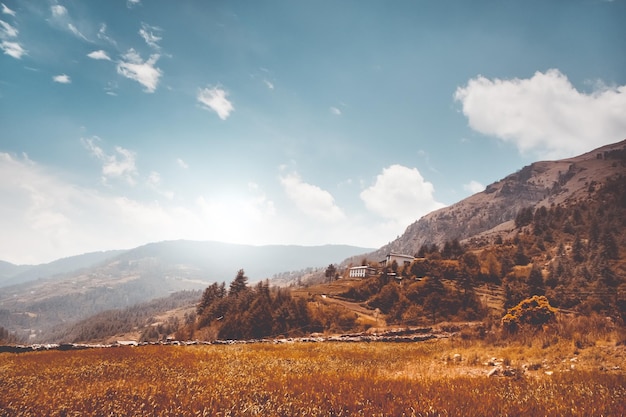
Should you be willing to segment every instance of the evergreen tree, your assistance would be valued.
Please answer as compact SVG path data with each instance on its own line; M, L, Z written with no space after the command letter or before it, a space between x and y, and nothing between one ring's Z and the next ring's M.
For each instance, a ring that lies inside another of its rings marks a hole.
M516 228L520 228L527 225L531 223L533 219L533 208L531 207L525 207L527 208L522 208L518 213L515 219L515 226Z
M459 258L464 254L465 250L458 240L458 238L456 238L452 240L451 245L451 250L452 256L455 260Z
M612 232L608 229L604 231L601 237L600 244L600 256L604 259L618 259L619 255L619 248L617 244L616 240Z
M337 269L336 268L333 264L329 264L325 272L325 277L330 281L332 281L335 277L337 273Z
M460 282L463 293L463 308L467 307L469 300L474 294L474 283L479 278L481 271L480 261L476 255L471 252L467 252L461 257L460 264Z
M584 251L583 245L579 235L577 234L573 243L572 248L572 260L577 263L581 263L585 260Z
M224 283L220 284L214 283L207 287L204 291L200 302L197 307L196 311L199 316L203 314L216 300L224 297L225 295L224 291L225 287Z
M528 257L525 252L524 247L521 241L520 241L517 246L517 250L515 254L514 261L516 266L517 265L524 266L528 264L530 261Z
M452 247L450 242L445 240L443 248L441 252L441 255L443 259L451 259L452 257Z
M236 278L231 282L229 289L229 296L237 296L248 289L247 285L248 279L245 275L244 269L240 269L237 274Z
M533 265L530 272L528 280L529 296L541 295L545 295L545 289L543 277L541 269L537 265Z

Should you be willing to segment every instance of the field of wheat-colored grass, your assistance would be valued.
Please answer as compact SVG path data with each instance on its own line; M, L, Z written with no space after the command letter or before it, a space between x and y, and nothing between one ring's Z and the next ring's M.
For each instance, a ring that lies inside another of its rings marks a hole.
M521 366L522 361L537 362L540 358L533 349L502 347L488 351L447 341L431 341L420 343L308 343L274 344L269 343L201 346L155 346L123 347L74 351L45 351L21 354L0 353L0 416L111 416L116 415L211 416L403 416L517 416L550 415L569 416L617 416L626 414L626 374L619 369L601 370L594 364L577 370L556 357L550 372L540 369L515 377L487 377L489 356L502 356L512 366Z

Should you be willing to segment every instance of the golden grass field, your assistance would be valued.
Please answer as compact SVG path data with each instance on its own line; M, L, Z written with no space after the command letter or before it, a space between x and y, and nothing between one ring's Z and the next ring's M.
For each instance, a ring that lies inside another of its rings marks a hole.
M544 348L520 343L495 347L458 339L408 343L266 343L223 345L120 347L73 351L44 351L18 354L0 353L0 415L7 416L115 416L121 415L204 416L429 416L626 416L626 375L624 368L624 346L595 346L580 350L570 344L558 344ZM516 377L487 377L491 356L520 371L523 364L531 364L531 370Z

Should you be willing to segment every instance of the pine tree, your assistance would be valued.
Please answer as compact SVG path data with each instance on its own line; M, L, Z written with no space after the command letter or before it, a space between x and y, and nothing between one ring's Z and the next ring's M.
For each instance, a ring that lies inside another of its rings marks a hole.
M541 269L537 266L533 265L530 272L528 280L528 284L530 296L541 295L545 295L545 289L543 277Z
M229 296L237 296L248 289L247 285L248 279L245 275L244 270L240 269L237 274L236 278L231 282L229 289Z

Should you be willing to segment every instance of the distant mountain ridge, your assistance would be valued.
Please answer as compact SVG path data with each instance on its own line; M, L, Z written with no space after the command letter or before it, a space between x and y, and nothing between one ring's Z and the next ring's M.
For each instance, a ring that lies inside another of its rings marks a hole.
M0 326L20 334L35 335L35 340L45 340L46 332L62 323L71 323L108 309L124 308L178 291L203 289L214 282L230 282L240 269L244 269L251 282L258 281L289 270L300 270L311 267L324 267L360 253L367 253L373 249L345 245L299 246L278 245L258 246L178 240L147 244L131 250L82 255L19 271L21 267L9 264L0 264L1 271L14 274L8 280L0 281ZM16 279L30 273L26 282L16 283ZM51 275L41 275L46 271L53 271ZM14 285L4 285L8 281Z
M626 172L626 140L616 143L604 146L576 157L553 161L542 161L533 163L499 181L487 186L485 190L452 205L427 214L409 226L401 236L374 252L367 254L369 260L382 260L387 253L394 252L415 255L423 244L436 244L441 246L446 242L454 239L476 243L485 242L498 236L505 237L514 227L513 223L516 216L522 208L558 205L586 198L595 188L600 187L608 180ZM344 264L361 262L361 258L348 258Z
M93 266L98 263L125 252L125 250L111 250L107 251L94 252L63 258L47 263L35 265L17 265L4 261L0 261L0 287L5 286L24 283L29 281L69 272Z

